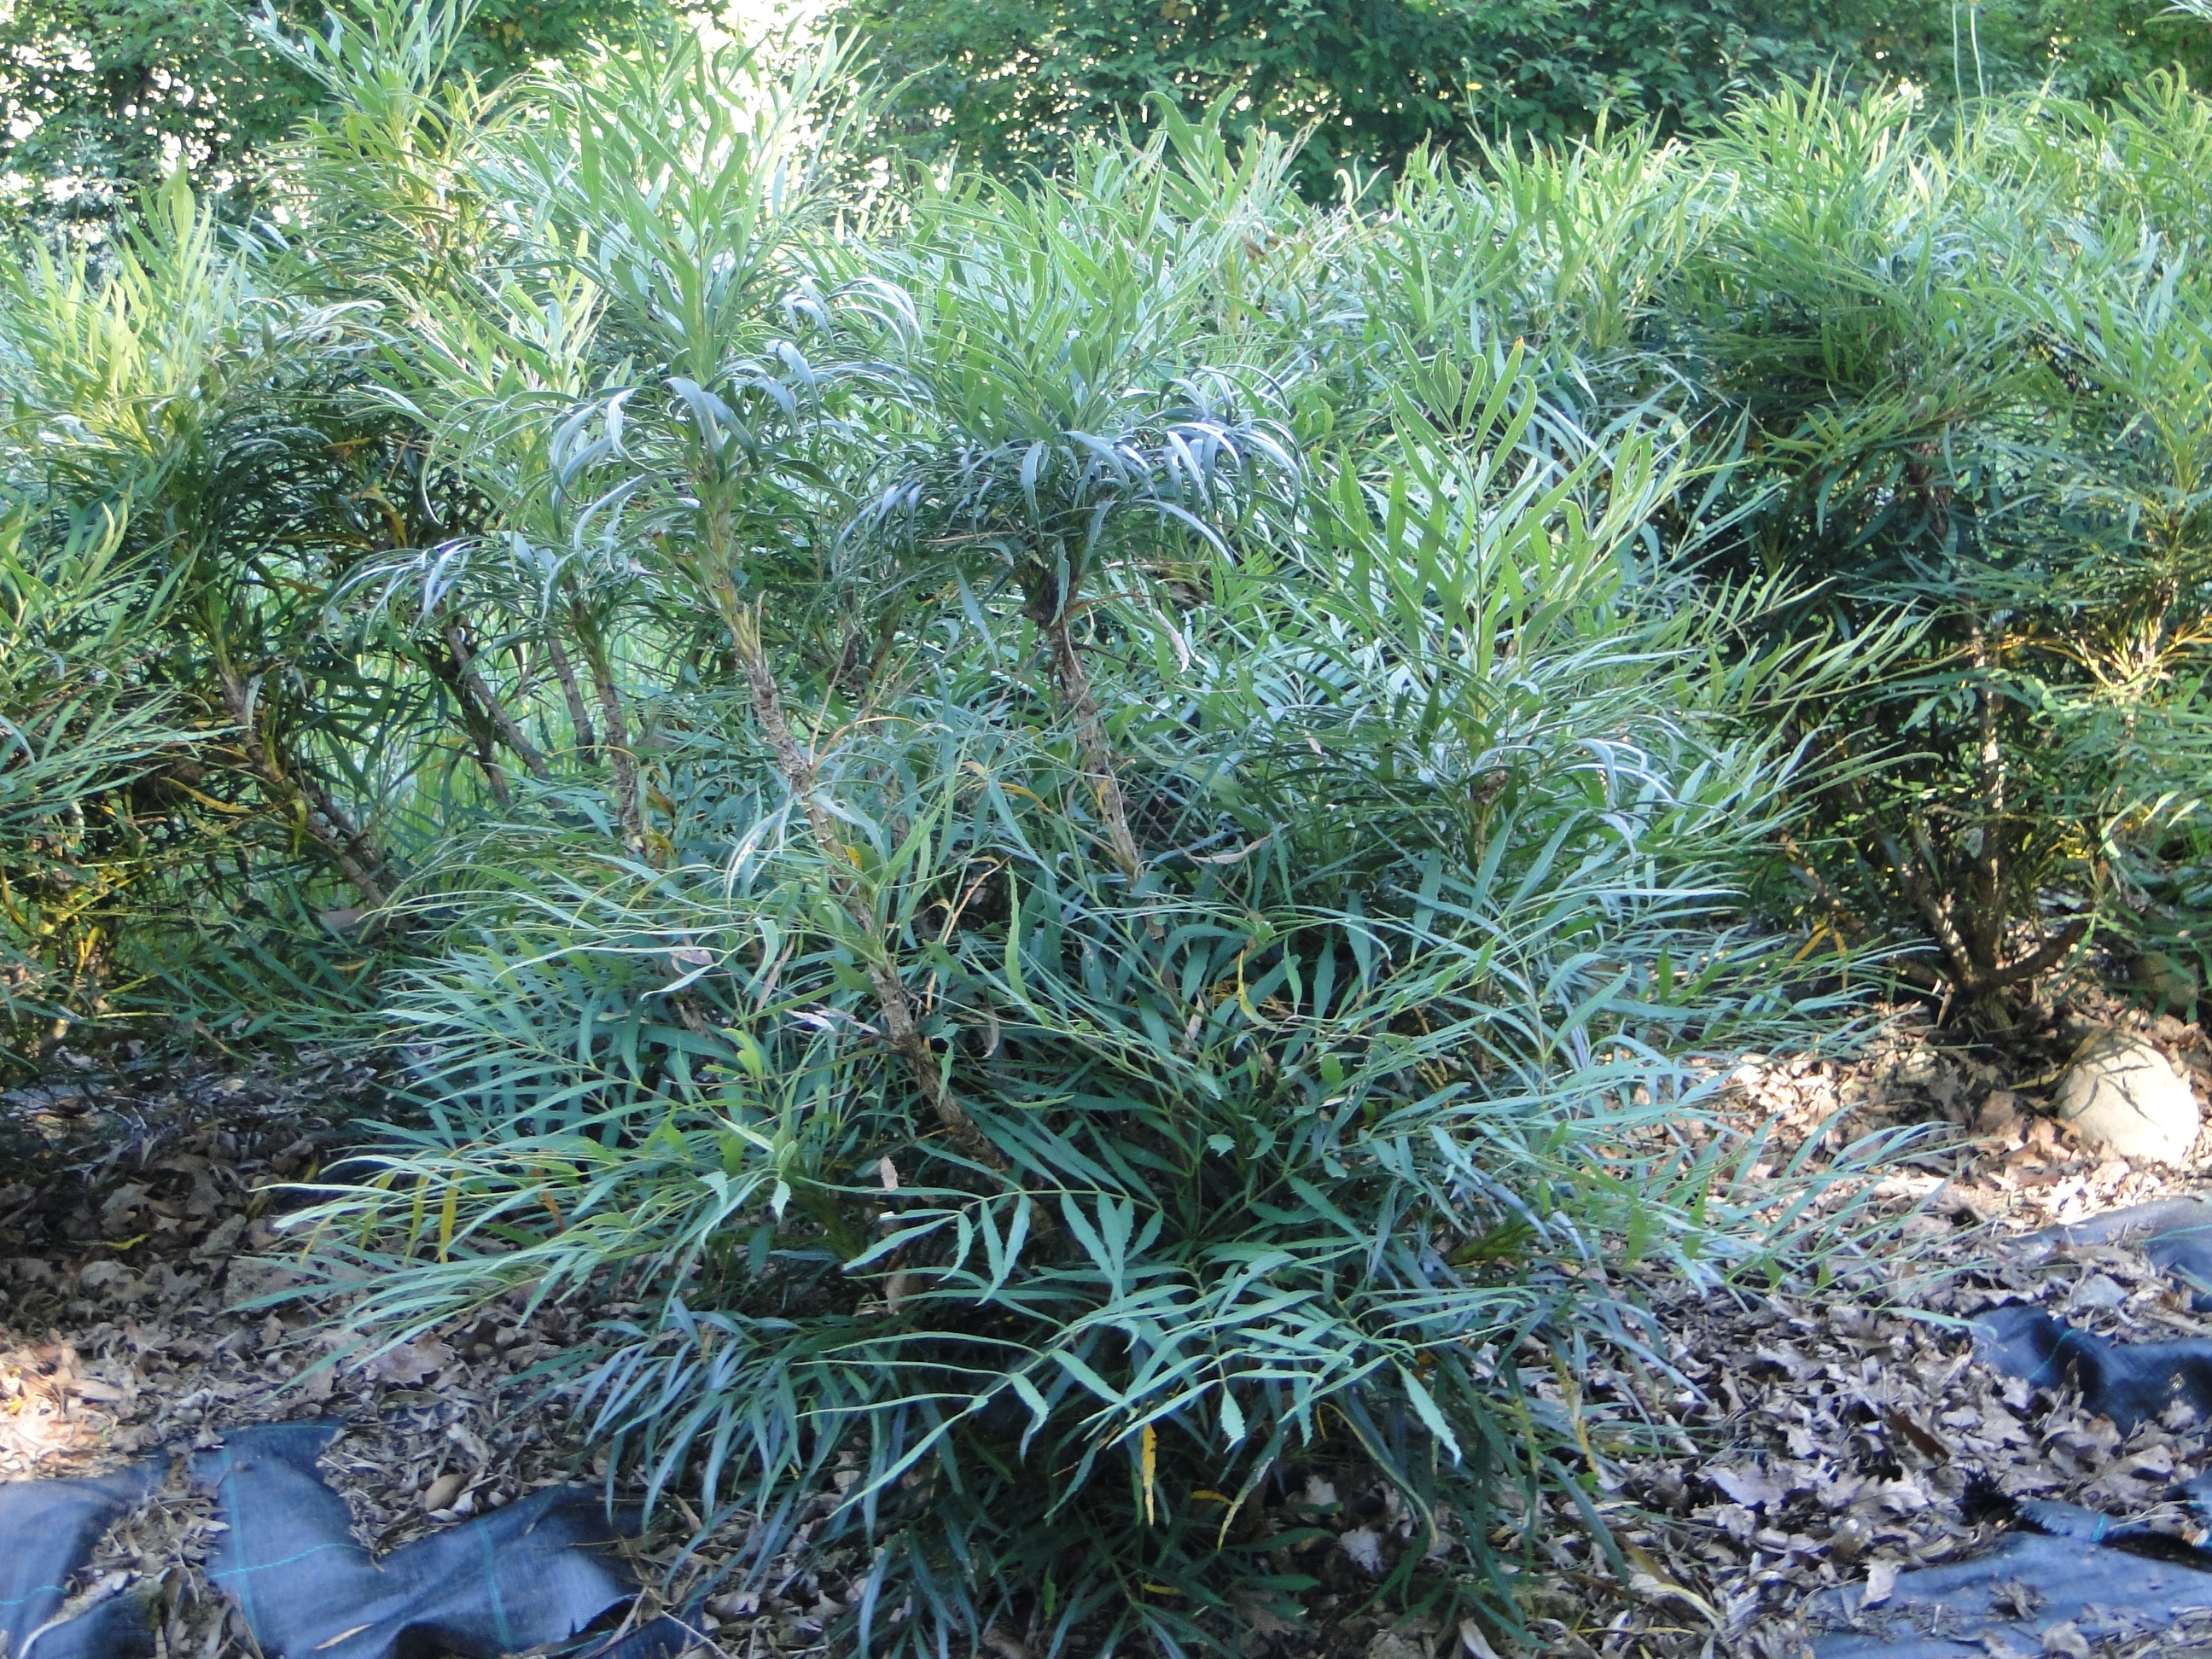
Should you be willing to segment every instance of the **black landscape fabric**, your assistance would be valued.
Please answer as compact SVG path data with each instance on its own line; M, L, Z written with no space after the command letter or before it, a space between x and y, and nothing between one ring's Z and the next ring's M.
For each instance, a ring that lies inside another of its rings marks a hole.
M2119 1343L2080 1330L2033 1306L2007 1305L1988 1310L1976 1321L1978 1353L1985 1362L2045 1389L2075 1388L2091 1412L2110 1418L2124 1433L2146 1419L2159 1418L2176 1405L2185 1405L2200 1419L2212 1419L2212 1344L2199 1339L2135 1344Z
M35 1659L133 1659L153 1651L152 1638L137 1603L117 1601L94 1607L70 1620L58 1624L72 1579L108 1527L142 1502L156 1484L153 1468L143 1465L94 1479L0 1483L0 1653L21 1656L36 1634Z
M195 1474L215 1489L218 1514L227 1523L209 1579L237 1602L266 1659L411 1659L433 1654L483 1659L568 1643L634 1601L638 1584L613 1552L617 1535L601 1502L578 1489L551 1489L396 1550L380 1560L350 1536L350 1516L342 1498L321 1480L316 1459L336 1430L318 1423L257 1427L228 1436L224 1447L195 1460ZM637 1659L684 1645L673 1626L623 1640L618 1649L587 1643L582 1651Z
M2191 1299L2199 1310L2212 1310L2212 1199L2191 1196L2136 1205L2045 1231L2028 1241L2031 1249L2061 1245L2077 1248L2126 1242L2137 1246L2160 1270L2176 1279L2191 1291Z
M1832 1632L1815 1643L1817 1659L1946 1659L2045 1650L2045 1632L2068 1625L2085 1640L2163 1630L2188 1611L2212 1607L2212 1552L2186 1551L2170 1540L2108 1534L2099 1516L2089 1537L2065 1516L2039 1520L2036 1510L2065 1505L2021 1505L2021 1518L2058 1535L2020 1532L1987 1555L1900 1573L1889 1596L1869 1607L1861 1585L1826 1592L1808 1611L1810 1623ZM2033 1305L2014 1304L1988 1310L1976 1322L1977 1346L1983 1361L2042 1388L2077 1389L2086 1407L2127 1430L2178 1405L2212 1419L2212 1344L2201 1340L2126 1344L2082 1331ZM2212 1200L2186 1199L2136 1206L2051 1231L2025 1242L2028 1251L2130 1241L2193 1292L2200 1306L2212 1299ZM2201 1505L2208 1493L2185 1493Z
M2088 1642L2164 1629L2191 1610L2212 1607L2212 1571L2194 1564L2146 1558L2117 1546L2021 1532L2009 1536L1987 1555L1900 1574L1890 1595L1876 1607L1864 1607L1864 1586L1852 1585L1823 1594L1813 1613L1817 1621L1847 1626L1816 1642L1817 1659L1981 1659L2008 1651L2026 1654L2065 1651L2063 1646L2046 1646L2045 1634L2064 1624Z
M376 1558L352 1537L347 1505L320 1478L316 1459L337 1431L329 1424L305 1423L244 1429L194 1460L193 1474L212 1489L225 1527L208 1577L238 1605L264 1659L492 1659L526 1650L563 1650L596 1659L665 1659L684 1650L687 1632L672 1619L622 1632L621 1616L636 1597L638 1583L616 1552L621 1537L599 1499L577 1488L550 1490ZM143 1607L129 1599L108 1601L56 1624L67 1588L106 1528L143 1498L157 1482L153 1465L97 1479L0 1484L0 1627L15 1659L135 1659L155 1650Z

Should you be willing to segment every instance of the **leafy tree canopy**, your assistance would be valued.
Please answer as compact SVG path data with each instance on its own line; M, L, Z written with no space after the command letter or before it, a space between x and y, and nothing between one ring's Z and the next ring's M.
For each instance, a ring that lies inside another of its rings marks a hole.
M122 200L182 163L209 189L244 200L266 182L259 156L318 103L319 90L255 25L264 19L288 34L325 25L331 9L317 0L270 8L255 0L0 0L0 221L73 228L79 235L99 236ZM461 70L489 80L597 42L631 40L669 12L662 0L483 0L473 9L454 61Z
M1940 97L2051 84L2068 95L2104 97L2177 60L2201 82L2212 63L2206 30L2142 0L1993 0L1946 5L1936 0L839 0L831 20L857 33L900 89L892 104L892 131L909 153L933 162L954 151L987 167L1051 167L1075 134L1143 118L1146 96L1163 92L1192 108L1226 97L1232 124L1314 130L1304 157L1310 186L1345 162L1388 164L1424 142L1478 130L1550 139L1589 131L1608 107L1656 118L1665 130L1705 128L1743 91L1834 70L1854 80L1911 79Z

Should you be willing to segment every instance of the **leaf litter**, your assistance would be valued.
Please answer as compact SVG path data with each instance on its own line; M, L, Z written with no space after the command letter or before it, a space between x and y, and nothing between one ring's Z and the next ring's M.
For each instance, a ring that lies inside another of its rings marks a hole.
M1527 1374L1529 1392L1579 1422L1589 1513L1562 1500L1534 1516L1501 1507L1495 1542L1530 1526L1542 1540L1514 1585L1535 1650L1580 1659L1797 1659L1813 1649L1808 1604L1842 1584L1879 1609L1906 1571L1983 1553L2012 1527L2124 1526L2186 1551L2207 1538L2205 1518L2175 1491L2212 1468L2212 1427L2179 1410L2124 1432L2066 1389L2042 1389L1978 1362L1966 1321L2002 1302L2036 1304L2094 1333L2136 1341L2212 1336L2212 1323L2139 1251L2119 1245L2021 1250L2019 1237L2128 1204L2212 1189L2188 1176L2085 1153L2042 1114L2069 1032L2059 1015L1997 1060L1947 1050L1907 1017L1850 1060L1747 1056L1733 1071L1726 1118L1767 1138L1776 1168L1798 1150L1838 1154L1868 1132L1918 1122L1947 1133L1855 1190L1869 1217L1887 1217L1893 1246L1830 1259L1825 1284L1721 1286L1638 1281L1664 1337L1647 1364L1596 1363L1581 1377ZM73 1075L0 1096L0 1148L11 1161L0 1195L0 1481L96 1474L152 1455L167 1475L149 1501L109 1531L73 1591L76 1601L131 1594L150 1607L163 1656L252 1654L243 1625L204 1577L217 1521L185 1465L246 1425L313 1418L343 1425L322 1461L363 1545L383 1553L547 1486L606 1474L538 1368L574 1334L560 1310L497 1305L464 1324L369 1358L332 1352L313 1305L253 1304L297 1284L274 1222L283 1182L310 1178L381 1099L372 1066L314 1056ZM1455 1516L1432 1536L1358 1462L1312 1458L1285 1472L1281 1496L1257 1524L1282 1540L1276 1565L1314 1582L1297 1607L1249 1607L1239 1650L1254 1659L1510 1658L1517 1646L1502 1629L1374 1612L1370 1589L1413 1549L1449 1562ZM635 1616L689 1604L702 1656L809 1654L860 1589L865 1560L788 1561L758 1590L695 1595L744 1545L740 1525L686 1553L683 1501L634 1551L647 1592ZM2045 1632L2045 1652L2116 1658L2212 1650L2211 1608L2178 1625L2092 1644L2070 1623ZM2199 1027L2099 1009L2151 1036L2204 1095L2212 1051ZM983 1650L1027 1655L1018 1635L994 1627Z

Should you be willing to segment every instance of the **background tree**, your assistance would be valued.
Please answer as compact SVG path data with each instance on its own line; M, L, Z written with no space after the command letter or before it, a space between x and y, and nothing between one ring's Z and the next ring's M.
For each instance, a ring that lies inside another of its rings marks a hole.
M2212 68L2212 40L2203 28L2144 0L1981 0L1981 3L1902 3L1900 0L838 0L830 20L854 32L899 88L888 125L908 152L933 162L954 152L986 169L1057 165L1073 136L1143 118L1146 97L1163 92L1192 110L1225 97L1231 127L1314 128L1303 158L1307 186L1328 194L1333 169L1346 162L1388 165L1425 141L1461 139L1472 123L1490 135L1553 139L1589 132L1606 109L1654 118L1663 131L1709 128L1741 94L1834 69L1852 80L1911 79L1940 97L2051 86L2069 96L2106 97L2178 60L2200 82Z
M320 105L325 89L276 48L255 22L265 15L289 35L320 22L328 9L319 4L268 6L248 0L9 0L0 6L0 220L101 237L119 204L181 163L203 189L240 202L266 192L269 149ZM492 81L590 44L636 40L675 14L665 0L483 0L469 12L453 69Z

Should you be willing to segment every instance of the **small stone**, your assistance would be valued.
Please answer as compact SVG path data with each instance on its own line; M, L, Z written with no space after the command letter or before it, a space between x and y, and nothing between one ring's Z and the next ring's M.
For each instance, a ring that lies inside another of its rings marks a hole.
M2056 1100L2057 1116L2083 1145L2132 1159L2148 1159L2178 1166L2186 1162L2202 1122L2195 1094L2156 1048L2140 1036L2106 1028L2085 1040L2059 1082Z

